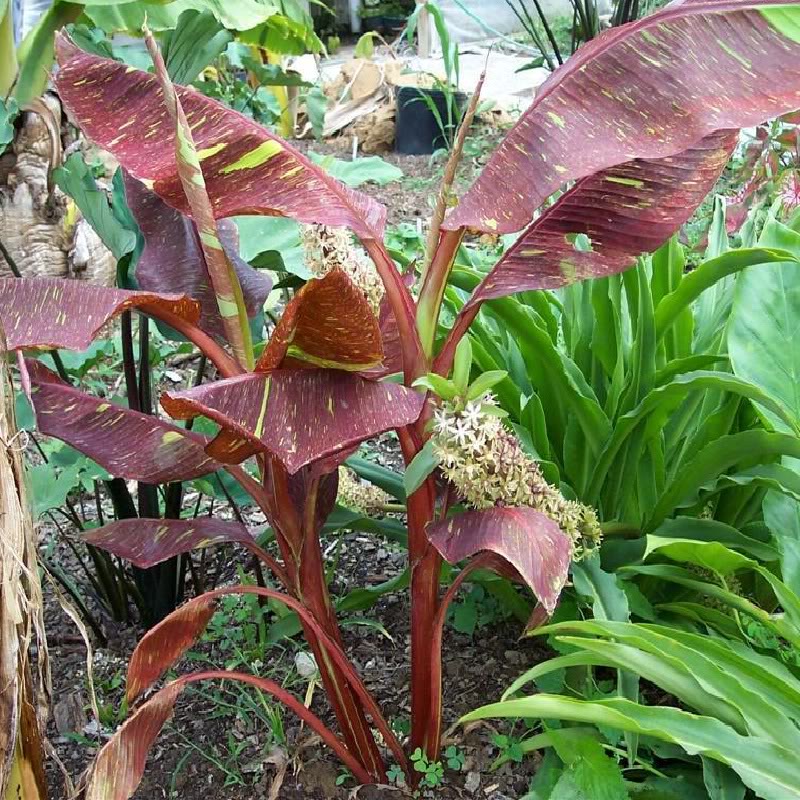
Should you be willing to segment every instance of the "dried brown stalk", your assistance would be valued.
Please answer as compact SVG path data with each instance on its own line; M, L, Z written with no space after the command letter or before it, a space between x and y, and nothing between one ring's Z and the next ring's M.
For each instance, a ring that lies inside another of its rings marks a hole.
M14 413L14 400L8 368L5 337L0 327L0 797L19 797L25 800L47 800L47 788L43 766L43 733L49 696L49 669L43 623L43 605L37 565L34 530L25 490L22 440L16 428ZM34 672L39 680L34 692ZM33 652L37 655L35 664L30 660Z

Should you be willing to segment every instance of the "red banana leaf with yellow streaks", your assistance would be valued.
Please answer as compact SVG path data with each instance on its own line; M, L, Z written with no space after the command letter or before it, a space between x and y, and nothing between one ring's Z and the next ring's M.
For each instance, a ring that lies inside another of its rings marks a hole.
M223 247L191 128L156 42L145 23L144 30L146 46L152 58L163 101L173 126L175 146L175 161L180 182L198 232L200 243L226 337L241 368L251 369L254 362L252 340L247 310L236 270Z
M680 156L714 131L750 126L800 107L800 38L798 32L798 4L777 0L683 0L631 24L611 29L584 45L539 88L533 102L490 159L480 177L445 220L444 229L470 228L493 233L508 233L524 229L545 199L567 183L636 159L661 159Z
M192 133L214 215L217 219L240 214L286 216L305 222L349 227L362 239L381 239L387 212L380 203L339 183L297 150L249 118L192 89L178 86L176 91ZM57 55L60 68L55 80L59 95L75 121L93 142L112 153L126 170L183 214L190 212L175 160L175 135L155 75L79 50L63 32L57 39Z
M256 364L256 371L268 371L283 365L303 366L308 364L351 371L362 371L376 366L382 362L383 350L379 324L362 292L343 271L335 270L319 279L312 279L301 288L287 305L264 351Z
M538 217L501 258L474 293L471 304L521 291L558 288L577 281L614 274L629 268L641 253L654 252L687 220L713 187L723 170L737 141L738 131L716 131L676 158L653 160L637 159L583 179ZM583 249L576 235L588 237L588 249Z
M91 544L114 554L141 568L148 568L178 555L197 549L225 543L236 543L252 551L260 553L253 536L246 526L236 521L211 518L183 519L162 519L138 518L115 521L84 534L83 539Z
M289 369L243 375L180 392L167 392L161 396L162 407L175 419L188 419L202 414L218 423L223 429L207 448L208 454L224 463L237 463L258 450L277 456L291 474L305 466L348 450L362 441L383 432L413 423L420 416L425 396L414 390L389 382L374 382L343 371L320 369Z
M205 437L161 420L154 416L140 413L83 392L67 384L38 361L28 360L26 364L32 387L31 397L40 432L66 442L97 462L112 475L129 480L159 483L193 479L220 469L221 465L204 451L208 441Z
M25 348L60 348L80 351L86 349L108 324L124 311L135 309L163 318L174 317L195 325L200 317L200 306L188 296L173 294L169 295L114 289L89 285L82 282L56 279L0 278L0 319L5 330L9 350Z

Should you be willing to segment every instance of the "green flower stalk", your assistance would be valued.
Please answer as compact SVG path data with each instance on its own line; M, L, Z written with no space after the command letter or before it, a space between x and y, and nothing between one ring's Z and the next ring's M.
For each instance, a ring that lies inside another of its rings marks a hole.
M465 502L476 510L498 506L522 506L537 509L555 521L573 541L573 558L577 561L600 544L601 532L595 509L563 497L559 490L545 480L535 459L525 452L516 436L507 429L498 415L494 395L488 394L481 398L465 402L459 400L445 401L435 413L433 428L433 446L443 474L456 488Z
M363 293L377 317L384 295L384 286L371 260L366 253L356 246L351 235L347 229L324 225L309 224L301 226L300 238L304 253L305 262L315 277L323 277L333 270L342 270Z

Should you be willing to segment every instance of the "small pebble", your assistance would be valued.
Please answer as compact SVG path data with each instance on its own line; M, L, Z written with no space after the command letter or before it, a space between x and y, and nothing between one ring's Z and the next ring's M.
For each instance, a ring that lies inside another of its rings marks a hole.
M313 655L307 652L299 651L295 656L294 662L298 673L303 678L308 679L314 676L318 670L316 662Z
M480 787L480 774L475 771L469 771L466 776L464 787L468 792L473 793Z

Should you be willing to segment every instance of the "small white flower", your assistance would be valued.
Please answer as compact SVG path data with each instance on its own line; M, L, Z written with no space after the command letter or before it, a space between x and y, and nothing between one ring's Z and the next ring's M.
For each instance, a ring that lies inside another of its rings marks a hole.
M474 428L479 428L481 424L484 415L480 404L479 404L472 401L467 403L462 415L466 422Z

